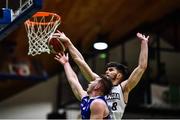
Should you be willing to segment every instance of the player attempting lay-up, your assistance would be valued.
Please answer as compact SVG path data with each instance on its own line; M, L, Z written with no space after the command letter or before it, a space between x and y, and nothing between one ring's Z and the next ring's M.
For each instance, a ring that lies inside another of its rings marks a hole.
M137 85L141 78L147 67L148 55L148 40L149 36L142 35L141 33L137 33L137 37L140 39L141 43L141 48L140 53L138 66L136 67L130 75L131 76L127 77L127 68L123 65L115 62L111 62L107 64L107 68L106 69L105 74L112 78L113 87L110 94L106 96L106 100L110 109L112 119L121 119L123 115L126 105L128 101L128 97L131 90ZM96 73L93 72L85 61L82 55L81 54L75 47L70 40L65 34L58 31L59 32L54 34L54 35L60 38L63 42L66 47L69 51L74 61L78 66L85 77L88 80L92 81L99 77Z
M78 78L71 66L69 62L68 54L65 55L62 51L55 56L55 60L56 60L62 64L64 68L67 79L73 91L73 92L77 99L81 100L81 105L80 103L81 109L81 116L83 120L91 119L94 120L100 119L98 120L106 119L110 119L110 113L108 108L107 103L104 96L110 93L111 90L113 85L112 86L111 78L106 75L103 75L95 80L91 82L88 85L87 91L83 90L83 89L78 80Z

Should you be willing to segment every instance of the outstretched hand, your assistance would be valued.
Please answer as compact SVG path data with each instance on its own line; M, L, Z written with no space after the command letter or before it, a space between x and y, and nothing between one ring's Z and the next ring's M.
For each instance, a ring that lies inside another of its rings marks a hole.
M140 33L137 33L137 37L141 40L147 41L148 43L149 36L146 37L146 36Z
M56 54L54 58L56 60L63 65L68 62L69 62L68 52L65 56L64 52L59 52L61 53Z
M58 29L57 32L54 33L53 36L57 37L61 40L62 40L63 43L67 43L71 41L70 40L64 33L59 31Z

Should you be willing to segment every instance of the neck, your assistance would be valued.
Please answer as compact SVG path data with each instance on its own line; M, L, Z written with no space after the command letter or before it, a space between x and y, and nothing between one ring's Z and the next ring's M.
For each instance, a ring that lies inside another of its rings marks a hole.
M112 81L113 86L118 85L122 82L121 81L120 79L116 79Z

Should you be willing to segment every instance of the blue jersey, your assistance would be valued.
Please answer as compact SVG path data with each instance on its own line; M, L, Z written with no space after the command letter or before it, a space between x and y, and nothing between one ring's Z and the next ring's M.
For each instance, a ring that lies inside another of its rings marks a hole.
M82 98L80 106L81 109L81 113L82 119L90 119L91 111L90 110L90 106L93 100L97 99L101 99L107 104L105 99L104 96L100 96L91 98L88 96L86 96ZM103 119L109 119L109 115L105 118Z

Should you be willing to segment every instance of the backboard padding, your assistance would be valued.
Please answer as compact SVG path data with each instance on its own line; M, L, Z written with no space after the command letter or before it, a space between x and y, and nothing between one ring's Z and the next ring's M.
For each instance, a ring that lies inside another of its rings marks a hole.
M0 41L2 40L13 31L22 24L35 13L41 9L42 7L42 0L23 0L22 4L23 3L26 5L23 5L21 9L19 8L21 11L22 9L22 13L20 10L19 16L18 14L17 17L10 23L2 26L1 24L0 27ZM15 10L12 11L15 12L16 12L17 9L16 8L17 6L15 5L13 6ZM1 7L3 6L2 3L4 4L4 2L0 0ZM21 0L13 0L13 3L15 3L15 1L19 1Z

